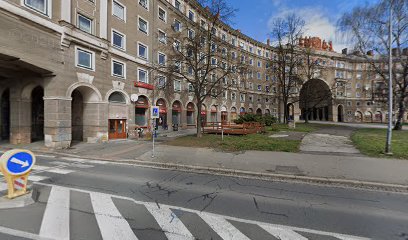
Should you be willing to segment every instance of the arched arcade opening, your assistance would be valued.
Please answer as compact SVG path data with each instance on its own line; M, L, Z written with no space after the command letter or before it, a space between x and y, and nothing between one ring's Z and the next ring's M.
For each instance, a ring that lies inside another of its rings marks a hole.
M0 140L9 140L10 136L10 91L11 90L7 89L2 93L0 100L0 108L1 106L0 115Z
M312 79L304 83L300 91L300 97L299 106L301 110L301 119L324 121L334 120L333 117L333 100L332 93L330 89L326 82L320 79Z

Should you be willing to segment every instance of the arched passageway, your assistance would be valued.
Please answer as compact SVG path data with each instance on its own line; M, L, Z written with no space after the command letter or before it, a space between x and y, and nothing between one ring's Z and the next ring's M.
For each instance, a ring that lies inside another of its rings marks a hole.
M0 100L0 108L1 106L0 115L0 140L9 140L10 136L10 93L9 88L2 93Z
M37 141L44 140L44 90L40 85L32 90L31 101L31 142Z
M93 142L97 137L98 133L102 127L100 127L101 122L100 119L100 111L99 104L101 100L101 96L97 90L89 86L82 86L82 85L73 89L70 95L72 99L71 104L71 138L73 142L78 141Z
M328 85L323 80L319 79L312 79L304 83L300 91L300 99L299 103L302 114L301 119L316 120L324 121L333 120L332 113L332 93Z

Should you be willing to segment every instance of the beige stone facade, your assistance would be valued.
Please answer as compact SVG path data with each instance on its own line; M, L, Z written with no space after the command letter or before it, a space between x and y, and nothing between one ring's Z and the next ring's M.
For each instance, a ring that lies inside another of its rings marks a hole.
M162 125L178 124L181 128L194 127L196 110L193 96L188 93L188 85L182 81L180 88L168 93L150 90L149 64L157 61L163 44L159 36L172 34L175 19L187 18L191 11L196 22L201 20L200 13L204 9L194 4L189 6L188 1L166 0L40 0L33 1L19 0L0 0L0 122L1 138L15 144L44 140L46 146L56 148L67 148L75 141L98 142L114 138L133 137L138 126L150 130L149 108L153 105L159 105ZM370 75L365 64L347 55L326 51L316 51L327 68L317 77L333 91L334 99L331 103L313 110L313 119L352 122L358 121L379 122L385 121L386 106L374 103L368 89L373 88L376 80ZM245 51L254 76L244 91L230 90L218 98L206 100L202 116L207 121L231 121L241 113L248 112L277 115L280 102L276 93L276 82L266 67L266 62L274 57L273 48L266 44L258 42L227 26L219 28L219 37L231 43L231 49L240 48ZM301 116L301 110L295 102L293 117L298 120ZM138 101L132 101L131 96L137 94Z

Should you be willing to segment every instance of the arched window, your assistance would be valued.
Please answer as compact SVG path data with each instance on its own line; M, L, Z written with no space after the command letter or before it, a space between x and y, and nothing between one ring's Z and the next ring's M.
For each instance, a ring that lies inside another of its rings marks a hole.
M109 97L109 99L108 99L110 103L117 103L126 104L126 102L125 98L122 93L118 92L113 92Z

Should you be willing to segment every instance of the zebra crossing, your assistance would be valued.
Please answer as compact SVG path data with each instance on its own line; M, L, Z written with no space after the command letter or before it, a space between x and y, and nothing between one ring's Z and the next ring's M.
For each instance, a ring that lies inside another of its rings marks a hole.
M137 240L152 239L186 240L199 239L229 239L238 240L261 239L300 240L314 239L301 235L305 233L318 236L322 239L361 240L366 238L341 234L287 226L277 225L225 216L151 202L141 202L130 198L108 194L39 183L34 184L40 193L39 201L26 208L43 208L43 214L38 214L36 221L40 223L35 231L23 229L12 229L5 227L0 227L0 233L5 233L29 239L56 239L60 240L77 239ZM27 216L18 220L22 224L32 217ZM5 226L4 219L0 219L0 225ZM0 210L0 216L6 214Z
M33 169L28 179L29 183L39 182L45 180L50 179L51 175L49 174L64 175L73 173L81 169L90 168L94 167L94 165L85 164L81 162L71 162L53 161L48 163L51 165L34 165ZM3 180L3 175L0 171L0 192L7 190L7 183Z

